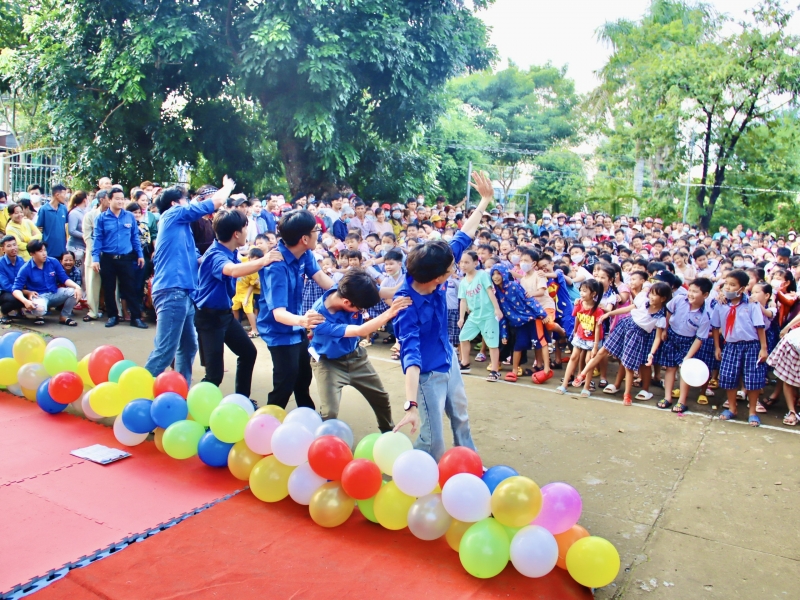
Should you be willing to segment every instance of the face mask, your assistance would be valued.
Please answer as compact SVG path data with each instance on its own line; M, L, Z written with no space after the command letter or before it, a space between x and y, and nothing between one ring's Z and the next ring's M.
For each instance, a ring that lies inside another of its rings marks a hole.
M697 240L695 239L690 239L689 242L690 246L695 246L697 244Z
M364 218L368 221L375 221L376 219L374 215L370 214L369 214Z
M740 268L744 266L744 261L740 259L738 259L733 261L733 266L737 268Z
M725 290L724 295L727 300L734 300L740 296L741 294L741 288L740 290L734 291L726 291Z
M533 265L532 263L520 263L519 265L521 270L525 273L527 273L532 269Z
M690 230L689 227L684 226L683 228L683 232L685 233L689 233Z
M509 257L510 262L514 265L516 265L520 263L520 256L516 255L513 255Z
M543 224L545 225L549 225L550 223L550 219L548 218L543 218Z
M398 211L396 211L392 213L392 218L396 219L394 220L398 220L402 217L402 213Z
M584 258L584 254L576 254L572 255L573 264L580 264L583 262Z
M394 246L391 244L383 244L382 247L385 252L388 252L393 249Z
M351 219L348 217L346 217L343 222L346 224L349 224Z
M326 238L322 240L325 247L328 248L332 247L334 244L334 240L330 238Z

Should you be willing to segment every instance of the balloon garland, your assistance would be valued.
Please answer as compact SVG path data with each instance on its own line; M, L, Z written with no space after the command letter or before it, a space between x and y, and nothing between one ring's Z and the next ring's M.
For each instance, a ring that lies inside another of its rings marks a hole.
M270 405L255 410L248 398L235 393L224 397L219 388L205 381L190 387L180 374L171 370L154 378L147 370L126 359L118 348L104 344L78 361L76 345L64 337L47 342L38 334L12 331L0 337L0 386L36 402L47 413L56 414L71 404L91 421L114 416L113 432L120 445L133 446L143 443L152 432L157 449L180 461L197 455L208 467L228 468L235 478L249 482L251 492L263 502L277 502L288 497L308 507L312 520L322 527L336 527L347 521L357 505L364 517L392 531L408 527L413 535L426 542L444 537L468 573L478 578L495 577L511 562L524 577L542 577L556 567L567 570L578 583L595 589L610 584L619 573L620 559L616 548L604 538L592 536L577 523L583 510L580 495L572 486L559 481L542 487L505 464L485 469L477 452L460 446L447 451L438 463L427 453L414 449L411 440L402 433L369 434L355 445L351 427L336 418L323 422L319 414L307 407L287 411Z

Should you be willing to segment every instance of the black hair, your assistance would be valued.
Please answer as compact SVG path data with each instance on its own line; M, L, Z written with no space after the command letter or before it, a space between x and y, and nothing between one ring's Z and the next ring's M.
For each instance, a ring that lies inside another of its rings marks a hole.
M136 210L141 211L141 209L140 205L136 202L129 202L125 208L126 211L131 212L138 211Z
M539 253L528 247L520 247L519 250L521 254L527 256L535 263L537 263L540 257Z
M492 255L493 255L495 251L494 247L489 244L480 244L477 249L482 249L487 251Z
M361 241L361 236L359 233L353 232L351 230L351 232L347 234L345 240L348 240L353 239L359 242Z
M741 287L745 287L749 282L749 275L744 270L736 269L731 271L727 274L726 278L734 278Z
M608 263L600 262L594 265L595 268L600 270L608 276L609 282L609 289L615 294L619 293L618 292L615 282L616 272L612 266Z
M707 254L704 248L697 248L692 254L692 258L695 260L702 256L706 256Z
M51 190L53 195L54 194L64 191L67 191L67 187L65 185L61 184L57 184L53 186Z
M347 300L355 307L359 309L368 309L379 303L381 299L378 288L370 275L361 268L347 270L338 284L337 292L340 297Z
M61 256L59 260L60 263L62 259L63 261L64 256L68 255L72 256L73 260L76 258L74 252L70 250L66 250Z
M403 258L403 253L397 249L393 249L385 253L384 257L384 262L390 260L400 262L402 262Z
M362 253L358 250L354 250L347 252L347 254L348 260L352 258L358 259L360 262L363 258Z
M261 233L256 235L255 241L262 240L266 241L267 239L267 234L265 233Z
M287 247L292 247L297 246L300 242L302 237L307 236L311 237L314 236L314 230L317 226L316 220L313 214L307 210L303 209L296 209L287 212L282 216L279 222L279 229L282 238Z
M230 242L235 233L247 227L248 219L242 212L235 210L225 210L217 213L213 220L213 229L218 240L223 243Z
M575 249L577 249L583 252L587 251L586 250L585 246L583 244L579 243L575 243L570 246L570 250Z
M16 242L16 238L14 236L10 235L6 235L0 239L0 247L4 247L6 243L12 241Z
M649 277L648 273L646 271L639 269L635 270L634 270L629 273L629 277L636 275L640 277L645 281L647 281Z
M775 269L771 274L781 274L784 280L788 282L788 284L786 287L785 292L797 292L797 284L792 272L790 270L782 269Z
M745 270L750 275L754 275L757 282L765 281L765 269L756 267L751 267Z
M703 277L699 277L690 282L689 281L689 286L694 286L698 288L704 294L708 294L712 291L713 287L713 283L710 279Z
M758 286L761 287L764 292L768 297L769 298L771 298L773 293L773 289L771 285L768 283L764 281L758 281L754 286L754 287Z
M366 236L366 239L373 237L379 242L380 240L380 238L378 234L376 233L371 233Z
M382 234L381 235L381 239L386 238L390 238L394 244L395 242L396 244L397 239L394 233L390 232L386 232Z
M588 288L592 293L594 297L594 301L591 311L593 314L599 305L604 292L601 284L597 280L593 279L588 279L582 282L579 289Z
M424 285L446 274L451 267L454 261L453 253L448 243L441 240L436 240L417 245L409 252L407 260L407 271L415 281Z
M668 269L665 263L657 261L652 261L647 264L646 271L651 275L659 272Z
M793 255L790 249L785 247L779 247L776 252L776 256L784 258L789 258Z
M33 254L43 249L45 246L44 242L40 239L32 239L27 243L26 248L29 254Z
M673 293L673 289L671 285L665 282L661 281L657 281L652 284L650 291L655 293L658 296L662 298L667 302L672 299Z
M617 250L617 254L621 256L623 252L626 253L629 257L632 253L632 251L626 246L620 245L622 246L618 246Z
M255 259L262 258L264 255L264 251L257 247L251 247L248 253L248 257L251 259Z
M479 262L477 252L470 250L469 251L465 251L461 256L466 255L470 257L473 262Z
M162 215L173 206L173 203L178 203L184 197L184 193L182 189L176 186L172 186L164 190L156 200L155 203L159 211ZM98 198L101 193L98 192Z
M124 190L121 185L115 185L110 188L109 192L109 196L113 199L114 194L119 193L123 194L123 196L125 195Z

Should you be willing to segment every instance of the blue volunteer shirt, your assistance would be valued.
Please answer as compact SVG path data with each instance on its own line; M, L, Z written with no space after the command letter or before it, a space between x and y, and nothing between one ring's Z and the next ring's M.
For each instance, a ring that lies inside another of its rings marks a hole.
M287 248L283 240L279 240L277 248L283 256L283 261L272 263L260 272L261 293L257 326L260 335L269 346L277 346L297 344L303 340L304 328L297 326L287 326L276 321L273 315L274 309L283 307L291 314L302 315L303 276L313 277L320 269L311 251L307 251L298 258Z
M277 224L276 220L274 216L271 212L267 210L263 210L261 215L266 222L267 226L267 232L276 233L277 229Z
M325 307L325 300L338 289L334 286L324 293L323 296L314 303L313 309L324 317L325 321L315 327L313 337L310 344L318 354L329 359L337 359L354 351L359 343L359 337L345 337L346 329L349 325L359 326L363 324L363 315L361 311L353 312L342 310L332 313Z
M100 257L103 253L115 255L125 255L135 252L138 258L143 258L139 234L138 223L133 213L124 210L120 211L119 215L115 215L112 210L108 209L100 214L95 222L92 255L93 262L100 262Z
M0 260L0 292L12 292L15 280L19 272L22 268L26 261L19 256L16 257L14 265L12 264L8 257L4 255Z
M36 226L40 228L43 232L43 241L47 247L49 256L60 256L66 252L67 236L66 229L68 214L66 206L60 203L55 210L49 202L40 207L37 215Z
M405 282L395 295L411 297L412 305L400 312L394 319L394 328L395 334L401 345L401 364L404 372L411 366L418 366L421 373L449 371L451 364L452 348L449 341L447 317L446 285L439 286L431 295L421 295L412 288L413 278L408 275ZM464 251L472 245L472 239L460 230L449 243L457 264Z
M55 258L47 257L40 269L33 259L29 260L19 271L15 279L13 287L13 291L26 289L39 294L50 293L54 293L58 290L58 285L66 282L68 278L61 264Z
M232 277L224 275L223 270L226 264L230 263L239 264L239 260L237 254L215 240L202 257L199 272L198 287L193 297L197 309L230 310L232 306L231 300L235 293L236 279Z
M164 213L159 221L158 237L153 260L154 266L153 293L173 288L194 291L198 282L198 256L190 224L204 216L215 212L214 202L210 199L201 202L180 206L175 205Z

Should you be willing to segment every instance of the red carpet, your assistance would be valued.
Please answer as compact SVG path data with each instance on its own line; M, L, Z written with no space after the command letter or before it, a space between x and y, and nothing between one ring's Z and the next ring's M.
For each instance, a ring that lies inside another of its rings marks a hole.
M320 599L343 598L386 599L434 598L438 600L492 598L510 598L574 600L592 598L590 591L576 584L565 571L558 569L542 579L529 579L519 575L510 564L499 577L487 580L474 579L462 569L457 554L442 539L432 542L419 541L407 530L393 533L367 521L356 511L344 526L327 530L312 523L307 509L288 499L276 504L264 504L246 491L159 534L85 568L75 570L35 595L36 600L68 599L73 600L95 599L136 600L218 598Z
M0 594L13 588L132 536L147 531L230 494L244 486L225 470L210 469L195 458L180 463L158 452L153 444L147 442L128 451L134 456L103 467L71 456L69 451L97 443L119 448L111 429L67 414L49 415L30 402L4 393L0 393L0 553Z

